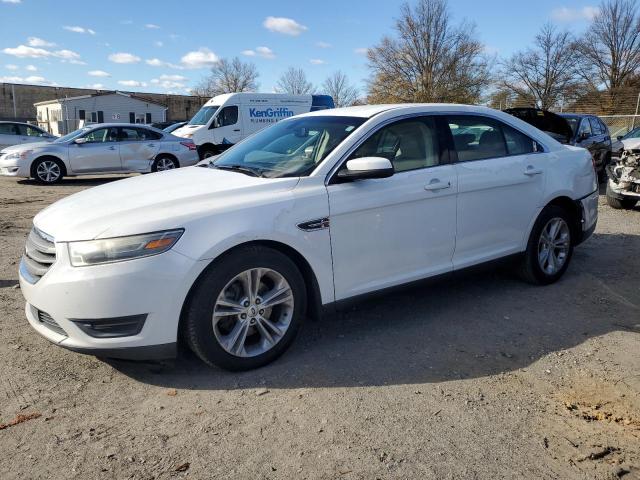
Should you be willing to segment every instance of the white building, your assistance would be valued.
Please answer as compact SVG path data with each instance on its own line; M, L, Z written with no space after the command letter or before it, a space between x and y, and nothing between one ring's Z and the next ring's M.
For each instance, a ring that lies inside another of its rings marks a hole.
M37 114L37 120L40 127L55 135L64 135L86 124L111 122L120 123L142 123L147 124L166 121L166 115L167 107L144 98L116 91L64 98L35 103Z

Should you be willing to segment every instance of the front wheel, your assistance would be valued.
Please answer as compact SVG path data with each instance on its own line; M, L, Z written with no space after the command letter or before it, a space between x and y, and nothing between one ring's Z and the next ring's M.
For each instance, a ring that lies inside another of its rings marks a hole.
M61 162L57 159L45 157L37 160L32 167L32 177L38 182L44 184L53 184L58 182L64 177L64 168Z
M199 280L191 296L184 321L184 336L192 350L207 364L234 371L253 369L271 362L284 352L293 341L305 315L306 305L306 291L303 277L294 262L284 254L270 248L253 246L240 248L214 262Z
M571 218L564 208L553 205L545 207L534 224L519 271L522 278L529 283L544 285L553 283L561 277L568 267L573 251L573 247L571 223Z

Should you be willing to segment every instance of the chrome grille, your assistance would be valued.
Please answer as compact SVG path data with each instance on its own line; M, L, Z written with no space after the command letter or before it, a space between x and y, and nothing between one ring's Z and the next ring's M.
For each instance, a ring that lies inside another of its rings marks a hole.
M55 332L61 335L67 336L66 332L59 325L48 313L38 310L37 313L37 317L40 323L41 323L46 327Z
M25 279L31 283L36 283L49 269L56 259L55 245L51 237L34 227L29 234L26 242L25 249L21 264L21 270Z

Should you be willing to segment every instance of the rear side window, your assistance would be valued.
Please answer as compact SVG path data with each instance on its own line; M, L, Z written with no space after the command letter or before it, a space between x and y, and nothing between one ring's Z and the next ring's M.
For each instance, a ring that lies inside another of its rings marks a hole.
M18 133L16 128L14 124L0 123L0 134L7 135L17 135Z
M370 137L354 152L350 158L375 157L383 157L389 159L392 163L396 172L400 172L414 170L438 165L440 149L435 121L431 116L421 118L414 118L400 121L381 128Z
M532 153L536 152L535 141L530 138L526 135L505 124L503 130L507 147L508 155L519 155Z
M119 141L137 141L154 140L158 140L162 138L162 135L147 129L139 128L124 127L120 129Z

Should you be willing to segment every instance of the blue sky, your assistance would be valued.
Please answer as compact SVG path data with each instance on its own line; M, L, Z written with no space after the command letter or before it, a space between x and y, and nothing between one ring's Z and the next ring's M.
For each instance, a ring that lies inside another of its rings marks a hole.
M303 67L312 83L318 85L335 70L343 70L356 85L363 87L368 74L364 52L392 29L402 1L388 0L327 0L310 2L297 0L241 0L231 1L209 0L156 1L112 0L106 2L67 0L0 0L0 82L57 84L63 86L179 93L185 93L206 74L209 66L219 58L236 56L255 62L260 72L260 91L272 91L280 74L290 66ZM489 52L504 56L527 46L543 23L549 21L578 33L582 32L596 9L595 2L546 0L531 2L488 0L450 0L450 7L455 19L475 22L480 39Z

